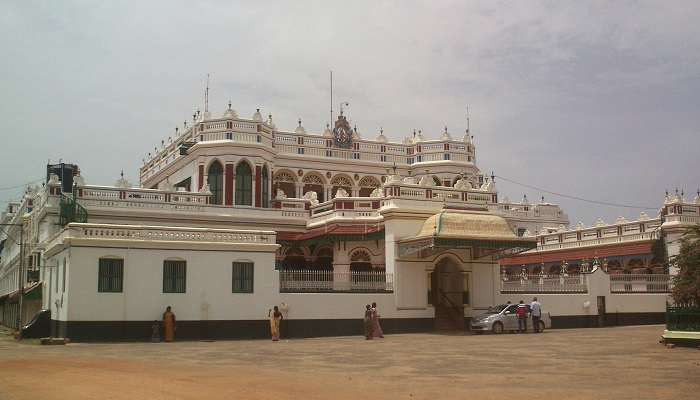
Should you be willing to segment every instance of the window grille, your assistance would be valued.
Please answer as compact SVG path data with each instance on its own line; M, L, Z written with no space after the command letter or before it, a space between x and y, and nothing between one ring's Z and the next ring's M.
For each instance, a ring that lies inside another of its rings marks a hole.
M254 271L254 264L246 262L234 262L232 265L232 293L253 293Z
M98 292L108 292L119 293L123 291L123 259L107 258L99 258L98 285Z
M186 261L165 260L163 266L163 293L186 293Z

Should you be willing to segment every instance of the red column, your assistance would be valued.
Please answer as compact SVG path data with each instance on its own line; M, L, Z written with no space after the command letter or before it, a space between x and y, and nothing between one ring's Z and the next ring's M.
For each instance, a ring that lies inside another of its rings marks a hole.
M198 182L197 191L201 190L203 186L204 182L204 165L199 165L198 174Z
M225 167L224 178L225 182L224 187L224 204L229 206L233 204L233 191L234 187L233 172L233 164L226 164Z
M262 194L261 188L262 190L261 183L261 166L256 166L255 169L255 207L261 207L261 192Z

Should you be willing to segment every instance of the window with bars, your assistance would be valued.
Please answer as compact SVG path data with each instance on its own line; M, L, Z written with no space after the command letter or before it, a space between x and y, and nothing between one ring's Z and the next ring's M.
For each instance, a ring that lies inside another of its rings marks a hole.
M123 290L123 268L124 264L123 259L111 258L99 258L98 285L98 292L117 293L121 293Z
M163 293L186 293L186 262L177 260L165 260L163 266Z
M253 293L254 273L254 264L249 262L233 262L232 267L232 293Z

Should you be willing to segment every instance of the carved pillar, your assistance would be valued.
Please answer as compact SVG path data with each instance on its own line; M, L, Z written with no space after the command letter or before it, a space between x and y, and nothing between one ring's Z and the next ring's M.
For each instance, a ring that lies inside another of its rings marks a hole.
M333 289L337 291L349 291L351 287L350 270L350 264L349 257L346 250L346 242L336 242L333 247L333 274L334 276Z
M198 183L197 190L195 191L200 191L202 188L204 184L204 165L199 165L198 170Z
M261 183L261 166L255 166L255 186L254 190L255 196L254 203L255 207L261 207L262 188Z
M224 181L224 204L230 207L233 203L234 179L233 164L225 164Z

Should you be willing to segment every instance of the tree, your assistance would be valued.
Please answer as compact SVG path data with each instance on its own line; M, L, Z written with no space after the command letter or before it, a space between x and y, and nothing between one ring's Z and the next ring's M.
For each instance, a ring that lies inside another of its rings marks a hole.
M700 306L700 225L689 227L681 238L681 247L678 255L673 257L672 261L678 268L678 273L673 280L673 285L672 296L676 304L682 306Z

